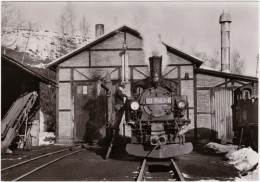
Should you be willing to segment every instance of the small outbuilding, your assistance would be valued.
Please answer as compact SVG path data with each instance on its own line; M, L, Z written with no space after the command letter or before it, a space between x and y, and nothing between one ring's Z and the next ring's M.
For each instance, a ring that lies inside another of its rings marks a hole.
M38 96L33 108L36 111L34 112L35 116L32 120L38 121L33 123L37 126L38 130L39 130L39 120L40 98L40 83L43 83L54 86L56 87L56 83L53 81L37 73L30 68L7 56L2 54L1 57L1 119L2 121L9 110L16 101L24 95L29 93L36 92ZM34 136L33 139L33 145L38 145L38 137L39 131L35 131L32 131ZM9 122L6 119L5 122ZM30 118L31 116L27 116Z

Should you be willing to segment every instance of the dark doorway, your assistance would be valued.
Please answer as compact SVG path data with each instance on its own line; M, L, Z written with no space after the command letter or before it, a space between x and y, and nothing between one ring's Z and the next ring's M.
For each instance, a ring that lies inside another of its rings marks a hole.
M106 128L106 100L105 91L101 89L101 95L99 96L96 95L96 82L82 82L78 83L74 83L73 89L74 105L74 124L75 122L74 131L74 142L97 142L106 136L106 132L105 134Z

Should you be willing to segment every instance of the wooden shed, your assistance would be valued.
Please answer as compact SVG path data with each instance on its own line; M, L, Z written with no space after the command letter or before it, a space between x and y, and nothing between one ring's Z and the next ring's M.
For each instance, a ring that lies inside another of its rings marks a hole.
M51 85L56 86L55 82L37 73L28 67L11 58L7 56L2 54L1 57L1 68L2 66L1 73L1 118L3 118L6 113L12 105L16 100L17 98L26 93L36 91L39 96L40 82Z
M127 74L131 85L150 76L149 67L146 63L143 47L143 40L139 32L127 26L123 26L115 30L105 34L88 44L50 63L49 68L56 70L57 75L56 81L59 86L57 93L57 124L56 131L58 143L88 142L94 139L102 139L105 135L105 95L95 96L95 89L96 80L105 78L106 74L110 74L115 90L122 81L123 77L124 65L122 67L122 53L127 46L128 73ZM191 140L195 139L201 141L214 139L221 139L226 141L232 138L232 114L231 110L232 100L232 90L248 82L257 81L257 78L232 74L198 68L203 64L203 61L195 57L173 47L165 43L161 43L166 47L169 60L167 66L161 73L166 79L174 81L178 84L178 91L180 95L185 95L189 102L189 115L192 122L187 129L187 134Z
M7 56L2 54L1 57L1 119L3 123L4 116L9 112L13 112L8 109L17 109L11 106L18 100L25 97L21 97L29 93L36 92L38 96L33 108L31 109L36 112L29 112L33 115L28 117L28 118L35 116L33 119L38 121L33 123L33 124L37 125L36 128L39 127L39 117L40 99L40 83L48 84L53 86L57 86L55 82L37 73L28 67L11 58ZM38 140L37 136L39 135L39 131L32 131L30 135L34 136L33 141L33 145L38 145ZM14 116L13 114L11 119L17 120L17 118L13 118ZM6 119L5 122L10 123L9 119ZM22 107L18 109L23 109ZM16 115L17 117L17 112Z

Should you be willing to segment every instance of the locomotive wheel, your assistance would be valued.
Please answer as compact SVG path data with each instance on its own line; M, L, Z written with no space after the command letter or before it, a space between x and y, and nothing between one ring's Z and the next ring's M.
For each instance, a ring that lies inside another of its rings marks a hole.
M24 150L29 151L31 151L32 147L32 136L29 134L26 139L25 143Z

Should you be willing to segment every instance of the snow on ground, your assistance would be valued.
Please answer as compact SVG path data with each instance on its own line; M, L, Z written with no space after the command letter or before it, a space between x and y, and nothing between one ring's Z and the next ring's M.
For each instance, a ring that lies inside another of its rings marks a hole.
M230 144L226 145L219 144L217 143L211 142L207 144L203 147L207 148L212 149L217 153L227 153L233 151L235 151L239 148L237 147L239 146Z
M54 142L54 140L53 140L55 137L54 132L40 132L39 137L39 143L40 147L42 145L46 145L53 144Z
M48 59L52 60L56 59L61 56L59 50L61 45L60 44L60 40L61 36L60 34L55 32L51 32L47 30L42 30L36 31L34 30L29 33L29 31L22 29L20 30L11 32L7 34L2 37L2 45L6 46L11 49L21 52L23 52L28 40L28 47L26 48L26 52L27 52L36 60L44 60ZM78 46L81 46L84 42L84 44L89 42L93 39L85 39L78 35L76 35L71 38L72 42ZM69 48L68 46L67 51L72 51L70 47Z
M242 172L240 173L248 173L244 176L242 176L235 178L235 181L258 181L258 165L255 170L251 171L258 163L259 158L258 153L253 150L249 147L247 148L243 148L238 150L238 146L234 145L223 145L216 143L211 142L207 144L203 147L212 149L217 153L226 153L226 157L228 160L227 164L235 165L233 166Z
M232 152L229 153L225 156L229 159L228 163L233 165L238 169L241 171L247 171L253 168L258 162L258 153L257 153L249 147L247 148L243 148L239 150Z
M250 172L247 172L249 173L245 176L237 177L236 176L235 181L259 181L258 172L258 166L254 171Z

